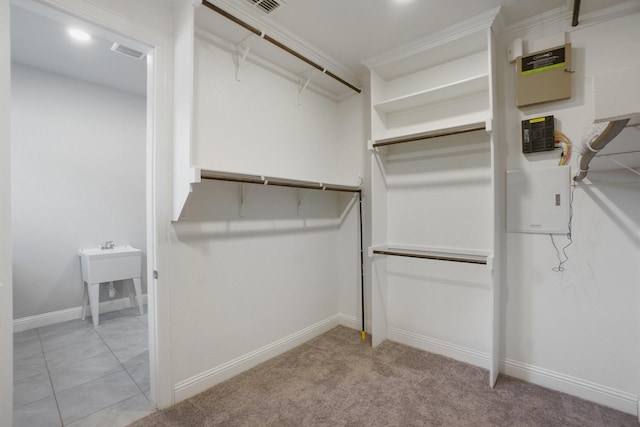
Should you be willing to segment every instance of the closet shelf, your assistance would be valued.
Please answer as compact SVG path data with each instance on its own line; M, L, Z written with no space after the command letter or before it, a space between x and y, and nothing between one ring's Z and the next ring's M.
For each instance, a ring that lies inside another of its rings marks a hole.
M417 133L395 137L376 140L370 145L374 148L403 143L418 141L446 136L478 131L487 129L486 122L482 121L468 124L430 131Z
M416 92L384 101L374 104L374 108L380 113L398 113L419 108L422 108L450 102L456 99L468 97L477 94L488 93L489 89L489 80L487 73L452 83Z
M308 189L355 193L361 191L360 186L352 186L300 180L254 175L208 170L203 169L200 173L201 179L256 184Z
M471 251L467 250L441 249L423 247L419 248L409 246L397 245L384 245L369 247L369 256L382 255L406 257L446 261L486 265L490 263L490 252Z

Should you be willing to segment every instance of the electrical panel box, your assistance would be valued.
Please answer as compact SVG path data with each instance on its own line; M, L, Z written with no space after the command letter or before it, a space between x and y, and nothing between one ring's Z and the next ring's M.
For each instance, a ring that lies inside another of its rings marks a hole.
M524 170L508 170L506 186L507 190L506 199L507 232L553 234L568 234L570 215L570 186L571 182L569 166L555 166L551 168Z
M571 78L572 74L571 43L561 46L536 52L517 58L517 106L520 107L570 98L572 94Z
M554 116L547 116L524 120L522 122L522 150L524 154L529 153L553 150L555 146L554 139L555 130L554 121Z

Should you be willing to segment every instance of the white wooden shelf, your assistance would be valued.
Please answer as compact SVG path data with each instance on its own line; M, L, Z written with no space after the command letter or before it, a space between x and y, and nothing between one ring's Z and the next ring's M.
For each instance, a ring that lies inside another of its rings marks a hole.
M374 105L374 108L379 112L388 114L399 113L409 110L425 108L443 103L449 103L457 99L462 99L484 93L488 93L489 89L489 81L488 74L481 74L460 81L420 91L391 99L383 101Z
M495 72L495 22L499 21L499 9L472 19L363 62L370 70L371 116L371 162L372 246L368 249L372 262L372 344L376 346L389 336L389 330L415 321L429 323L430 332L459 344L467 340L483 341L489 349L489 385L494 386L499 372L500 352L500 305L502 230L498 222L504 199L503 158L497 150ZM452 311L472 309L475 322L490 324L490 328L480 331L484 337L447 329L446 324L454 319L446 311L428 314L419 310L420 303L428 300L447 301ZM461 284L455 288L436 286L421 287L411 285L416 281L431 283L441 277L440 283ZM400 267L389 258L413 258L416 262L408 262ZM470 281L474 288L487 288L489 293L465 292ZM414 307L418 310L403 314L401 307ZM388 241L412 242L422 246L392 243ZM483 250L454 249L466 246ZM456 354L460 360L467 360L465 354ZM416 142L415 146L400 146L400 144ZM423 333L417 328L409 333Z

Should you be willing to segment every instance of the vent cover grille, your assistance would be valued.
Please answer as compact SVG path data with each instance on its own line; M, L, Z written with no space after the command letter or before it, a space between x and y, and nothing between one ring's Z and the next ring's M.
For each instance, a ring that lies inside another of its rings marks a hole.
M117 53L133 58L141 60L145 58L146 53L136 50L120 44L115 41L111 47L111 50Z
M275 0L246 0L253 4L257 7L263 10L267 14L272 12L282 5L281 4L280 2Z

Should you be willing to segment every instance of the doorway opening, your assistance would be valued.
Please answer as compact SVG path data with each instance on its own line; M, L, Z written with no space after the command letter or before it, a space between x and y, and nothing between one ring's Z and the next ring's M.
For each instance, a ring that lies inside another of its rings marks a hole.
M150 197L152 174L146 169L151 165L147 120L147 61L130 53L150 51L148 47L39 4L11 4L12 82L12 172L14 336L14 425L40 425L38 417L65 425L80 422L121 420L124 412L134 420L154 410L151 382L149 342L155 340L149 322L145 295L155 252ZM98 301L92 301L99 315L82 318L84 285L78 250L108 248L111 241L115 247L131 246L141 250L142 298L127 298L133 280L116 280L101 285ZM70 38L69 28L84 30L91 39L82 41ZM141 315L138 304L144 304Z

